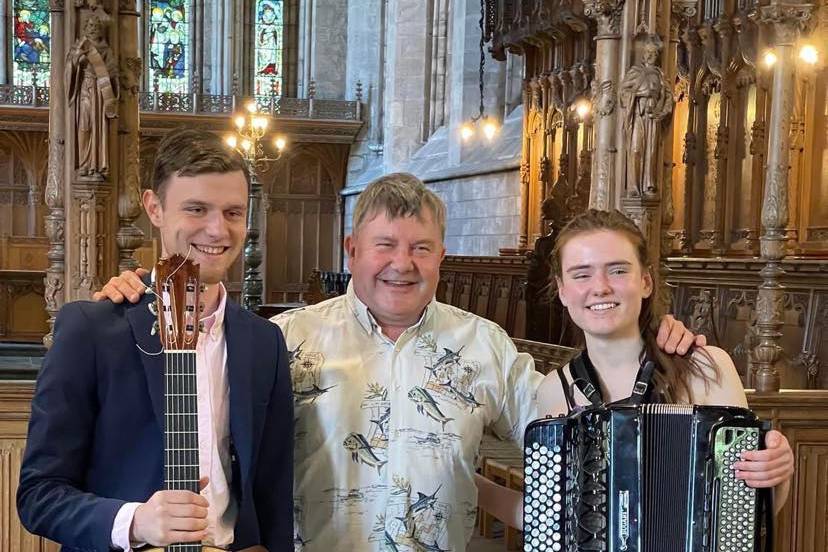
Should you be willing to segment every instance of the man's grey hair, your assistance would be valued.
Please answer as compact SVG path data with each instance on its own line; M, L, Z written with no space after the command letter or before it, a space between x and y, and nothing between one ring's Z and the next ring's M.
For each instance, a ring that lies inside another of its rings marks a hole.
M362 224L369 221L382 212L391 220L402 217L416 216L419 220L423 220L423 209L428 208L440 229L441 239L445 239L446 209L444 203L437 195L426 187L420 179L410 173L391 173L375 180L368 185L358 198L353 215L353 234L356 234Z

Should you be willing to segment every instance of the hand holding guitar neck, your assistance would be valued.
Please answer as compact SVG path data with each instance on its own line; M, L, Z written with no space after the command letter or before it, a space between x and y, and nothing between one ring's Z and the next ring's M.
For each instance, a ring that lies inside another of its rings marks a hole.
M200 285L199 284L199 266L179 255L174 255L168 259L161 259L156 266L155 292L159 334L164 351L165 369L164 380L165 390L165 489L157 492L146 502L136 509L131 528L131 540L164 547L174 543L200 543L207 535L208 501L197 492L207 483L206 478L199 480L196 368L196 349L199 333L198 322Z

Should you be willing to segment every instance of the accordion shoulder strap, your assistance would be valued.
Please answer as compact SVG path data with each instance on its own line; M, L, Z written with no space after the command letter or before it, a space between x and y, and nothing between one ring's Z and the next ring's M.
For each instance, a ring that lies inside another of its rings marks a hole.
M604 400L596 370L589 358L587 351L583 350L570 361L570 368L573 382L590 402L593 406L600 406L604 404Z
M571 387L564 373L564 368L559 368L561 369L556 370L560 380L565 400L567 405L568 413L572 412L575 406Z
M650 360L646 360L640 368L633 388L632 393L627 401L627 404L636 405L642 404L648 396L648 393L650 389L652 377L655 370L655 363Z
M594 406L601 406L605 403L596 370L589 357L587 351L583 350L570 361L570 370L573 378L573 382L590 402ZM630 397L620 402L626 404L637 405L652 401L652 379L656 366L654 362L645 357L636 377ZM568 405L571 395L567 395L566 385L564 379L563 380Z

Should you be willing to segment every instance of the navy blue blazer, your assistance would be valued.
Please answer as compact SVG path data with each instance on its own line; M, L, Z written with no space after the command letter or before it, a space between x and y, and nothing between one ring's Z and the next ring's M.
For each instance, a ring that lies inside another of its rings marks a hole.
M163 356L144 354L161 351L160 337L149 335L154 317L148 310L149 297L136 304L74 302L63 306L55 322L53 345L47 354L37 382L17 495L17 509L23 525L31 532L62 544L65 550L109 551L113 521L122 504L131 501L143 502L163 487ZM225 312L230 425L234 459L231 486L239 507L232 550L259 544L271 551L293 550L293 404L287 354L280 328L228 300Z

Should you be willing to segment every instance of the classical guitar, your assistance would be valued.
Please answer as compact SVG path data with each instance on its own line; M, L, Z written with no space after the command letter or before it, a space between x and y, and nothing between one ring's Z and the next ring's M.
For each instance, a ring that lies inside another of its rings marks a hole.
M196 363L196 347L199 335L199 295L201 290L198 265L180 255L159 259L155 269L155 309L158 319L154 331L158 331L164 352L164 461L164 490L187 490L199 494L199 454ZM217 548L195 543L177 543L161 548L147 548L141 550L147 552L221 552ZM246 548L244 552L265 551L262 546Z

